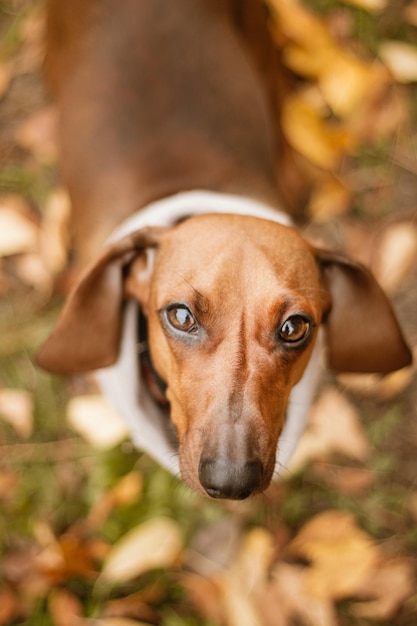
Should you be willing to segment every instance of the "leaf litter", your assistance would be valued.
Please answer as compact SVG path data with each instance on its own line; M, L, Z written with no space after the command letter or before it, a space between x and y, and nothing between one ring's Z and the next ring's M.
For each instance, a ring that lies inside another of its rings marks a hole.
M368 432L386 421L387 401L398 405L404 415L398 422L407 426L406 457L416 455L417 428L413 430L412 387L416 369L406 368L387 377L343 375L327 381L316 401L304 439L284 478L254 503L212 503L192 494L126 443L126 429L88 382L75 379L67 383L57 420L55 404L39 415L40 397L55 397L52 379L27 367L20 340L12 350L10 340L4 358L0 347L0 445L3 451L0 472L0 625L23 624L65 626L151 626L291 626L295 624L326 626L381 623L411 626L417 618L415 567L417 558L415 473L406 470L399 451L396 474L384 468L393 452L388 441L381 450L370 446ZM350 29L358 10L369 13L377 26L390 8L385 0L345 0L343 9L334 1L329 15L318 15L298 0L267 0L277 48L294 80L283 105L282 122L287 139L298 156L292 165L310 185L309 217L326 233L345 237L344 245L367 257L383 285L394 297L415 285L416 255L415 203L388 221L382 193L386 193L388 206L393 207L393 192L398 186L378 170L377 145L386 142L388 170L415 176L417 170L409 137L412 87L417 78L415 42L378 37L376 58ZM69 256L69 202L64 191L48 175L56 160L55 112L46 99L15 124L13 150L0 132L0 150L12 159L14 177L0 173L0 290L4 303L13 299L41 320L46 302L61 297ZM16 80L30 74L39 75L43 51L43 15L41 5L9 0L9 10L1 18L16 44L2 57L0 67L0 115ZM400 10L408 29L417 26L417 3L412 1ZM42 181L43 188L19 187L29 173ZM348 26L343 38L336 37L333 27L339 17ZM354 224L369 231L358 246ZM404 504L402 515L388 516L400 498ZM380 227L378 237L368 236L377 221ZM364 202L355 215L358 194ZM74 446L74 433L78 433L80 447ZM415 322L410 331L416 346ZM64 463L70 472L63 483Z

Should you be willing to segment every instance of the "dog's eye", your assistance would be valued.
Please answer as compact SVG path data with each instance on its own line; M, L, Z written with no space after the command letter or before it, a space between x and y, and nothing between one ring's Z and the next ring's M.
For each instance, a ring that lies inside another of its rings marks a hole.
M167 318L169 322L174 328L183 332L191 333L196 331L198 327L195 318L187 307L183 305L175 305L170 307L167 311Z
M301 315L292 315L283 324L279 330L279 336L282 341L294 344L301 341L307 337L310 331L311 325L309 320Z

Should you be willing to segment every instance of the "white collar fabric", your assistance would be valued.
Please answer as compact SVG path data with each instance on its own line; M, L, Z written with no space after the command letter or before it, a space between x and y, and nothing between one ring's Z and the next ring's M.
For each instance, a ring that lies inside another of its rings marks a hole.
M129 300L125 308L119 358L114 365L97 371L96 378L104 395L113 407L127 422L134 444L175 475L180 475L177 441L174 429L165 411L153 399L147 387L141 379L137 349L138 303L134 300ZM262 203L243 197L206 191L190 191L174 195L150 204L130 217L115 230L108 242L114 242L135 231L146 226L170 226L185 218L195 215L210 213L249 215L291 226L291 221L287 215ZM279 473L287 464L304 429L318 377L321 346L321 336L319 336L310 361L301 380L292 390L288 404L286 421L278 442L275 472Z

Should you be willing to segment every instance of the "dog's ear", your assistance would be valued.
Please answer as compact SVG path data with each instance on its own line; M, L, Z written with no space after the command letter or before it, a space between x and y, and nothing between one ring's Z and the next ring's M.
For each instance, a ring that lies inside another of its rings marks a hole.
M325 289L330 294L328 311L324 319L327 332L328 360L329 367L338 371L387 373L401 368L411 363L412 355L404 339L392 308L386 296L370 271L358 264L340 255L321 250L316 250L316 255L320 267Z
M123 302L125 294L124 281L127 266L147 249L157 247L167 228L149 227L137 231L115 243L107 246L100 257L85 271L71 292L58 319L56 327L37 355L36 361L41 367L54 373L71 374L109 366L117 359L120 339Z

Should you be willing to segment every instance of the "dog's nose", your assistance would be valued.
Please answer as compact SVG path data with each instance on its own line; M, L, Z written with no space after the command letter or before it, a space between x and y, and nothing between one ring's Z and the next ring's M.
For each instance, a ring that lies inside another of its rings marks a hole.
M242 500L248 497L261 486L263 472L263 468L260 461L249 461L242 463L231 463L223 460L201 459L199 466L199 479L202 486L210 497L218 499L223 498L227 499Z

